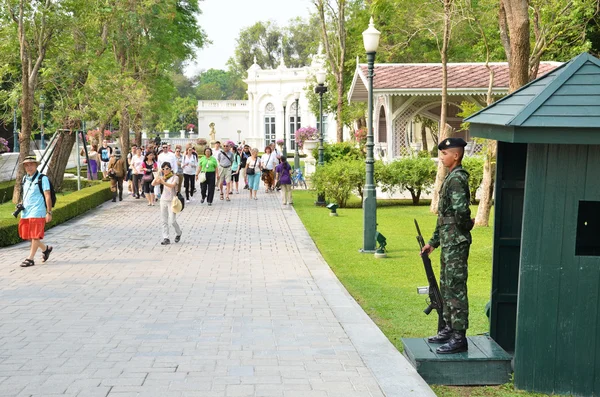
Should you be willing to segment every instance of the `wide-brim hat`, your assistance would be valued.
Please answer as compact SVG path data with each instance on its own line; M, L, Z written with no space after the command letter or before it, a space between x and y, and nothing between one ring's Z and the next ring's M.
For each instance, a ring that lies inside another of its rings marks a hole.
M34 163L39 164L39 162L36 157L37 156L28 156L23 160L22 164L30 163Z

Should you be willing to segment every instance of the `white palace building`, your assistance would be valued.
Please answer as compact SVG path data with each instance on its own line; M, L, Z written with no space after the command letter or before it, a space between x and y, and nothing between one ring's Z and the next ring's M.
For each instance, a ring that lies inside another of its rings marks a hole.
M285 129L288 151L295 150L294 134L297 124L298 128L310 126L319 128L318 115L310 112L306 92L307 82L315 79L315 72L323 68L323 55L315 55L310 66L299 68L287 68L282 59L280 65L275 69L263 69L255 62L248 70L248 76L244 81L247 85L248 100L232 100L198 101L198 111L199 136L209 140L210 124L215 123L216 140L222 141L231 140L237 142L245 141L245 143L262 151L268 143L284 138ZM324 141L336 141L336 122L333 114L323 114ZM298 109L296 109L296 97L298 97Z

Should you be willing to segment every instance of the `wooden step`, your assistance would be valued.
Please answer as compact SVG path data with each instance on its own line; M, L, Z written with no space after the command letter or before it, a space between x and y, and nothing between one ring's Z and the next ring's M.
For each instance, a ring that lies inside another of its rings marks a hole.
M453 354L438 354L434 351L441 345L428 343L426 338L403 338L404 354L427 383L445 385L495 385L507 383L510 379L512 356L506 352L489 336L468 336L469 348L468 352Z

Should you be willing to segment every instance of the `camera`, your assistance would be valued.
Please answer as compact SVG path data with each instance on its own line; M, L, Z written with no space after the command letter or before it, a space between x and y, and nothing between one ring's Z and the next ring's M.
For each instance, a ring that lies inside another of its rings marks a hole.
M20 212L26 208L23 206L24 205L20 203L16 205L16 209L15 210L12 214L15 218L17 218Z

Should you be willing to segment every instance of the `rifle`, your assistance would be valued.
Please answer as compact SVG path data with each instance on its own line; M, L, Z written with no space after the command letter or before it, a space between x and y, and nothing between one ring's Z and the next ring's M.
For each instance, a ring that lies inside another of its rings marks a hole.
M418 293L428 294L429 296L428 302L429 304L424 312L427 316L435 309L438 315L438 332L442 330L446 325L443 316L443 301L437 282L435 275L432 268L431 261L427 253L422 253L423 247L426 246L417 221L415 218L414 221L418 234L416 237L420 247L420 253L424 266L429 285L428 287L418 287Z

